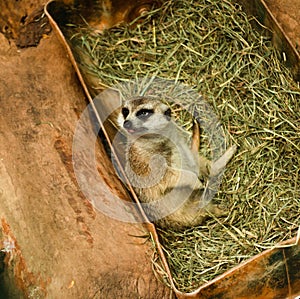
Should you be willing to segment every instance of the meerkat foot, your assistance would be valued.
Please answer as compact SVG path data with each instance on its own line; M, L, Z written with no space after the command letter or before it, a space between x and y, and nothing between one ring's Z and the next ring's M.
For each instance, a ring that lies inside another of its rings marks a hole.
M226 216L227 215L227 211L221 208L219 205L215 204L210 204L206 209L207 212L212 214L218 217Z
M211 203L204 208L203 208L198 211L197 215L194 220L189 226L202 225L208 218L215 217L223 217L227 215L228 213L226 210L222 209L216 204L213 204Z

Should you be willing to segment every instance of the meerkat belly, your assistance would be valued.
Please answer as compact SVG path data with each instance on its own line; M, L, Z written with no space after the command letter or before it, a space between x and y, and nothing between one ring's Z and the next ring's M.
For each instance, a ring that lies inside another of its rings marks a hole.
M180 168L178 168L174 159L174 155L171 148L165 145L161 146L152 144L150 148L145 146L145 142L141 144L133 144L128 151L128 162L125 170L131 184L137 193L142 202L149 202L159 200L177 184L181 174Z

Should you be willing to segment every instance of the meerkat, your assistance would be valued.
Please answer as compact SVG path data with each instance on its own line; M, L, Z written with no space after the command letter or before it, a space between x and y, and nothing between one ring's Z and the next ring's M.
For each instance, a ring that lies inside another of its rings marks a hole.
M189 146L189 137L172 119L172 112L169 106L158 100L149 99L145 97L139 97L125 101L118 115L117 122L122 132L126 137L126 150L125 172L149 219L161 227L166 228L181 229L201 224L210 212L216 215L225 214L213 202L205 206L201 206L204 184L203 179L218 175L224 168L236 151L236 147L232 146L216 162L211 162L198 154L199 144L199 129L196 124L193 132L195 136Z

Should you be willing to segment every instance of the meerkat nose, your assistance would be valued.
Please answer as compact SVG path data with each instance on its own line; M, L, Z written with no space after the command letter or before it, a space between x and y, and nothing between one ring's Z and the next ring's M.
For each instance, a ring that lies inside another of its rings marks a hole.
M126 129L131 129L132 127L132 122L128 120L126 120L125 122L124 120L123 127Z

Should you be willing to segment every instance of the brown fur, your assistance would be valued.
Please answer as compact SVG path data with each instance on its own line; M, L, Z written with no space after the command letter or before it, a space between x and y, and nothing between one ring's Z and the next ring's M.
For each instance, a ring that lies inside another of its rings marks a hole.
M199 128L194 129L193 140L191 144L192 149L187 146L188 142L187 138L181 130L167 119L164 114L168 107L159 101L150 100L145 98L140 98L131 101L127 101L124 105L128 110L129 114L125 116L120 113L118 120L119 125L127 138L127 145L126 150L127 158L127 162L125 166L125 171L134 189L142 203L153 203L153 206L146 208L146 212L151 219L155 219L157 224L163 227L170 227L177 229L201 224L207 215L207 212L219 215L224 213L217 206L210 204L204 208L200 208L201 198L203 192L204 186L202 182L196 177L208 177L211 171L215 176L224 168L226 164L235 152L235 147L230 148L218 161L218 165L209 161L204 157L198 156L199 140ZM137 116L137 111L150 108L155 112L145 120L140 120ZM132 123L132 132L125 130L123 126L126 120ZM174 201L168 201L166 206L162 199L169 194L173 196ZM159 220L160 216L167 208L172 208L172 212ZM137 134L133 130L142 128L142 133ZM186 194L190 194L188 198L185 198ZM161 157L156 160L152 157ZM182 199L182 203L178 202Z

